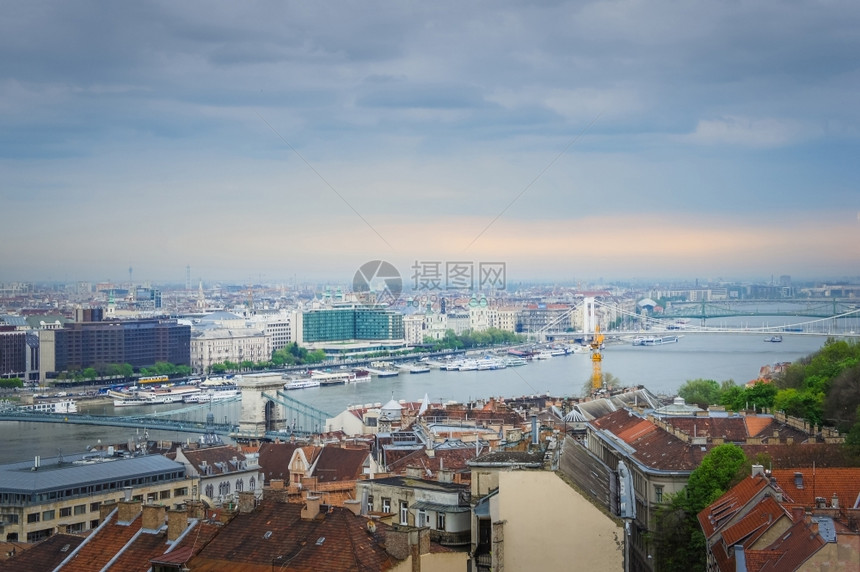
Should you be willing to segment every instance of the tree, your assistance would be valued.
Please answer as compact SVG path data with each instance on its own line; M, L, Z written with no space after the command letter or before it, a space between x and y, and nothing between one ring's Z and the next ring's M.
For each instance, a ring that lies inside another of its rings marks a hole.
M322 363L326 358L325 352L321 349L317 349L307 353L305 359L305 363L311 364L316 363Z
M857 408L860 404L860 364L845 369L832 380L831 386L823 405L823 412L827 418L835 422L841 429L845 430L853 426L859 420L856 414Z
M659 506L655 514L655 530L652 536L655 549L655 564L657 569L670 572L705 571L706 541L697 519L697 514L720 496L739 480L739 475L747 460L741 448L730 443L714 447L703 459L699 467L692 472L685 489L674 495L669 495L667 503Z
M21 379L16 377L17 378L6 378L0 379L0 388L6 389L19 388L23 387L23 382Z
M687 486L687 495L690 501L692 509L697 513L727 491L746 459L745 454L741 448L731 443L727 443L713 448L703 459L699 467L691 473Z
M752 385L754 386L745 389L743 396L748 406L755 410L760 411L765 408L772 408L774 403L774 399L778 390L776 386L771 383L766 383L758 381Z
M708 409L708 406L720 403L721 388L717 381L709 379L697 379L693 380L689 380L679 388L678 395L683 398L688 403L697 405L704 409Z

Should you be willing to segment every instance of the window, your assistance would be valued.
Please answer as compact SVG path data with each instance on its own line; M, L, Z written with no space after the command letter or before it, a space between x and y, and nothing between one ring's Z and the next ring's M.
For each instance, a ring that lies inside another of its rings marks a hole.
M85 529L85 522L77 522L79 523L74 523L69 525L68 530L71 533L79 533L84 531Z
M251 491L256 490L256 481L255 477L251 476L249 480L249 485Z
M53 520L55 517L55 510L47 510L42 513L42 520L44 521Z
M90 512L95 512L99 511L100 506L102 502L93 502L91 503L90 504Z
M27 515L27 522L30 523L35 523L40 521L40 513L36 512L38 513L31 513Z
M60 513L59 513L61 518L71 516L72 512L72 511L71 507L65 507L60 509Z
M85 514L86 512L86 508L87 508L85 504L81 504L83 505L78 505L74 506L74 514L77 515Z
M437 515L436 529L439 530L445 530L445 513L438 512Z
M391 499L389 498L383 498L382 501L382 512L385 513L390 513L391 511Z
M422 509L418 511L417 518L417 525L418 527L422 527L427 526L427 515L426 510Z
M91 521L90 522L90 529L94 529L98 527L99 525L99 520L93 520Z
M408 525L408 505L406 501L400 501L400 524L404 525Z
M182 487L180 488L174 489L173 494L174 497L180 496L178 497L186 496L188 495L188 491L187 487Z
M235 486L236 493L244 491L244 483L243 479L239 478L236 481Z
M374 509L373 507L374 499L373 495L368 495L367 500L367 511L368 513L373 511Z
M167 499L170 499L170 490L161 490L159 496L161 500Z
M655 485L654 489L655 491L655 502L658 503L662 503L663 501L663 488L665 487L661 486Z

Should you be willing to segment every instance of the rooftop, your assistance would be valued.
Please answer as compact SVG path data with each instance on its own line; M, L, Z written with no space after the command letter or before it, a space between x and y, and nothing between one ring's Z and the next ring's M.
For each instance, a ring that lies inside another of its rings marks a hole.
M181 478L185 476L185 469L183 465L170 460L160 455L149 455L129 458L117 457L101 457L96 454L79 454L66 456L40 459L38 468L34 470L35 461L30 461L0 465L0 491L8 493L19 493L28 494L85 485L92 485L114 481L128 477L145 477L159 475L168 472L177 472Z

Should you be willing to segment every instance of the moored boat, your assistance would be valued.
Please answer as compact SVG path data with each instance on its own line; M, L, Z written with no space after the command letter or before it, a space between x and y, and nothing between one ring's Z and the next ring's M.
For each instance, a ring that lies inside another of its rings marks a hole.
M56 401L41 401L37 402L32 405L23 406L23 409L37 413L62 414L77 413L77 402L72 399L63 399Z
M316 387L320 387L321 384L319 380L309 379L299 379L295 380L291 380L284 384L284 390L293 390L309 388Z

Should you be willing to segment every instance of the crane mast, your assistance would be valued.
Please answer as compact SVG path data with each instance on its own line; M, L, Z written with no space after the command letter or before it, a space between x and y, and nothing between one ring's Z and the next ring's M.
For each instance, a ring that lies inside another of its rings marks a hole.
M600 332L599 325L596 325L593 337L589 346L591 351L592 369L592 392L597 392L603 387L602 370L602 349L604 337Z

